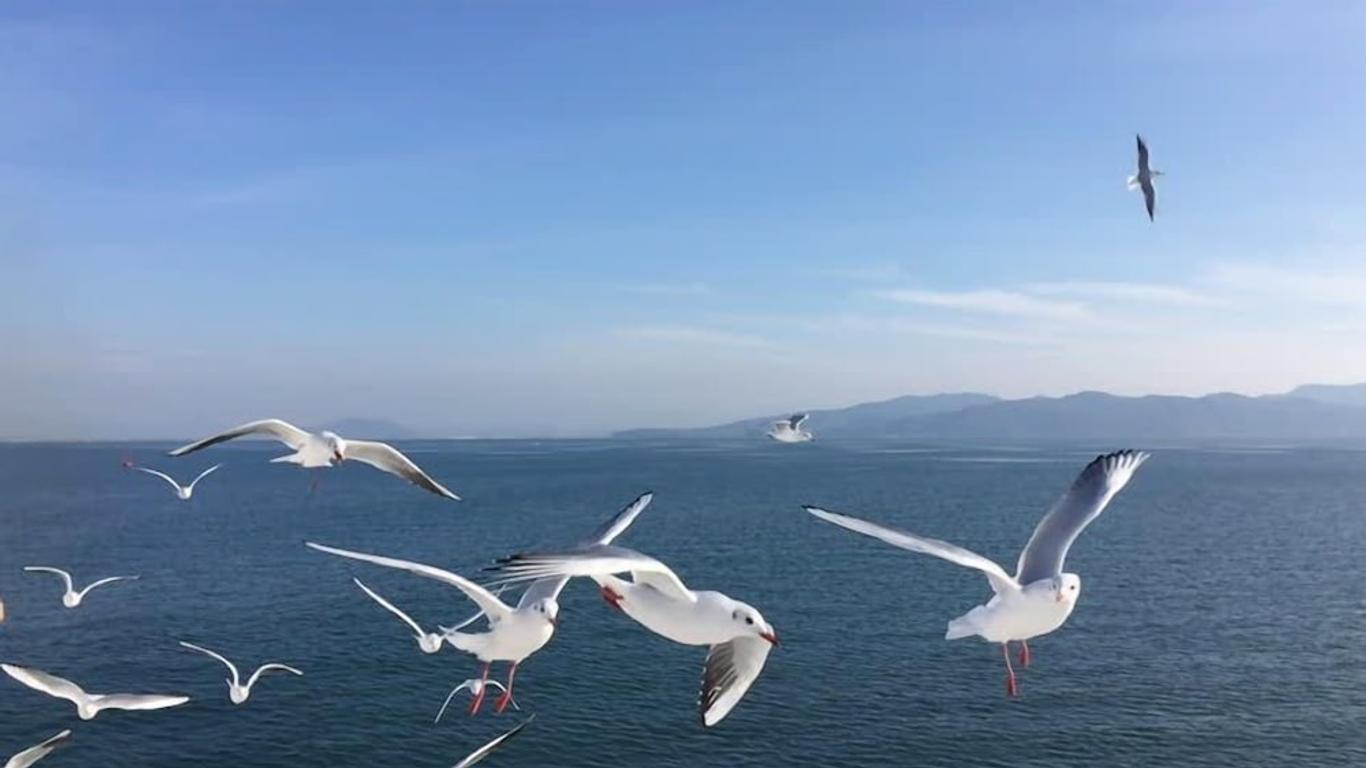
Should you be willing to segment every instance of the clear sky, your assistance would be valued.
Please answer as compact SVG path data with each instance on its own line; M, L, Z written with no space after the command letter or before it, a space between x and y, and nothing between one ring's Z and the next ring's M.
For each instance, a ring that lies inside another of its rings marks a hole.
M586 2L6 2L0 15L0 437L181 437L268 415L309 424L346 416L386 418L444 435L576 435L634 426L695 424L916 393L969 390L1016 396L1101 389L1124 394L1282 391L1300 383L1366 381L1366 3L1235 3ZM1124 182L1134 163L1134 132L1146 137L1162 178L1155 225Z

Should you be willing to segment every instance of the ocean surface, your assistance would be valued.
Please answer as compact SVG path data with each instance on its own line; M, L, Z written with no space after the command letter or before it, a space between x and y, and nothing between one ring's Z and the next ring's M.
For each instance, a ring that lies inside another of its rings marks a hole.
M1040 516L1093 455L1112 446L1016 450L888 444L638 443L603 441L406 442L413 459L468 500L451 504L359 464L325 472L314 494L306 471L267 463L277 446L237 443L174 460L158 444L0 445L0 589L10 616L0 628L0 658L69 677L95 692L181 692L194 701L163 712L108 712L82 723L71 706L0 677L0 760L66 727L75 738L42 766L445 767L534 711L536 718L520 738L483 764L495 768L814 766L1366 766L1366 451L1154 449L1154 456L1073 549L1067 567L1084 578L1079 606L1064 629L1033 642L1034 666L1020 672L1021 697L1006 699L999 649L977 640L943 641L944 623L989 597L980 574L822 524L799 509L808 502L957 542L1013 568L1016 556ZM719 727L702 729L694 708L704 649L671 644L608 609L590 582L575 582L564 592L558 636L520 669L516 694L524 712L467 718L462 707L431 723L449 687L478 671L474 659L451 650L421 655L406 628L350 584L355 574L427 625L456 622L474 611L457 590L401 572L333 558L304 548L304 540L428 562L473 576L499 554L574 542L647 488L657 498L620 542L664 559L694 588L720 590L759 607L784 640L745 699ZM246 667L268 660L295 664L307 675L266 677L241 708L228 703L221 665L177 646L177 639L208 645ZM141 580L97 589L75 611L62 608L57 578L20 572L26 564L73 569L79 585L107 575L138 574ZM187 479L214 462L226 462L185 504L158 479L119 468L125 458Z

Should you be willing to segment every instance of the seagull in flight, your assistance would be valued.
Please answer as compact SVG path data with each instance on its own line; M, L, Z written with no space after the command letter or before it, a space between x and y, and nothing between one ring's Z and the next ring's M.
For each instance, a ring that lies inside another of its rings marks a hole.
M469 690L471 696L476 698L484 696L484 687L493 687L505 693L507 689L503 684L495 680L485 680L478 678L469 678L451 690L435 718L434 723L439 723L451 700L462 690ZM521 710L514 699L510 702L514 709Z
M1072 544L1089 523L1096 519L1149 456L1146 452L1124 450L1098 456L1083 469L1070 488L1041 519L1020 555L1014 577L988 558L947 542L915 535L849 516L810 506L803 507L811 514L824 521L910 551L931 555L984 572L994 595L990 601L949 622L945 638L950 640L977 635L989 642L1001 644L1007 673L1006 687L1009 697L1019 693L1009 651L1010 641L1021 643L1020 663L1027 667L1031 661L1027 640L1050 633L1061 627L1073 611L1080 593L1080 576L1063 572L1064 560Z
M478 613L455 627L439 627L442 632L425 632L420 625L406 613L399 609L386 599L371 589L357 578L353 578L353 582L370 597L413 629L415 638L421 651L427 654L434 654L440 651L445 637L449 633L458 631L473 623L483 616L482 612ZM500 596L502 592L501 588L495 595Z
M83 720L90 720L106 709L135 710L155 710L178 706L189 701L189 697L174 695L111 694L90 694L71 681L35 669L9 664L0 664L0 668L12 678L26 686L54 697L66 700L76 705L78 717Z
M808 417L808 413L797 413L786 419L774 421L766 435L776 441L784 443L797 443L808 442L814 439L812 433L801 428Z
M775 630L755 608L719 592L690 590L663 562L630 549L603 544L594 544L566 552L515 555L501 560L492 570L504 575L503 582L575 576L590 577L600 586L604 600L654 633L681 644L709 646L699 696L699 712L704 726L713 726L726 717L746 693L761 672L771 649L780 643ZM630 582L616 577L618 573L630 573Z
M293 667L278 663L269 663L261 665L251 676L244 686L240 681L239 672L236 666L223 656L209 649L180 640L179 645L206 655L217 660L227 666L231 673L231 679L224 679L228 686L230 701L237 706L247 702L253 687L264 673L277 670L291 673L297 676L304 675L301 671Z
M276 463L282 462L295 464L305 468L322 468L335 466L347 460L356 460L402 478L430 492L445 498L458 501L460 497L435 481L405 455L386 443L360 440L347 440L330 431L313 434L278 419L267 419L248 423L173 450L169 456L182 456L216 444L247 435L260 435L274 438L292 449L294 453L272 459Z
M509 731L503 734L471 753L452 768L469 768L480 762L520 733L536 717L532 715Z
M16 754L5 763L4 768L27 768L37 762L62 745L71 734L71 730L65 730L39 744L24 750Z
M1164 174L1160 171L1151 168L1149 162L1149 151L1141 136L1137 136L1138 169L1136 174L1129 177L1127 182L1129 189L1141 188L1144 196L1146 210L1151 222L1154 218L1156 193L1155 188L1155 178Z
M478 606L488 622L488 631L480 633L461 632L454 629L445 634L445 640L457 649L475 656L484 665L479 680L487 681L494 661L510 663L506 686L495 704L495 712L502 713L511 703L515 676L520 662L548 644L556 628L559 610L558 597L569 579L558 577L535 581L525 591L515 607L506 604L487 588L454 573L425 564L350 551L308 542L306 546L322 552L392 568L400 569L456 587ZM602 525L595 534L593 541L610 542L620 535L649 504L654 495L646 492ZM487 688L481 684L469 707L469 715L476 715L481 708Z
M171 485L180 500L187 501L191 499L196 484L205 477L220 468L223 464L217 464L202 472L187 485L183 486L167 474L152 469L134 465L130 462L125 462L124 466L129 469L142 472L162 479Z
M121 581L136 580L139 576L117 576L104 578L91 583L83 589L76 591L73 586L72 578L69 572L58 568L43 566L26 566L23 571L33 573L50 573L61 577L65 584L66 589L62 597L62 604L68 608L75 608L82 604L83 599L92 590L101 586Z

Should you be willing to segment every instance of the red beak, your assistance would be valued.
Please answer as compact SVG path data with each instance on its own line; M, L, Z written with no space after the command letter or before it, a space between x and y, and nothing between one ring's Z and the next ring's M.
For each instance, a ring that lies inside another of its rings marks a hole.
M776 647L780 645L779 639L774 631L764 633L760 633L760 637L769 642Z

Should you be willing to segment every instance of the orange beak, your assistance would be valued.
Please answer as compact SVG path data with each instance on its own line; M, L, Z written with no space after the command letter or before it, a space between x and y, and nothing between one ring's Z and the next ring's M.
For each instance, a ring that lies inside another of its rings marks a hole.
M774 631L764 633L760 633L760 637L769 642L776 647L780 645L780 642L777 635Z

